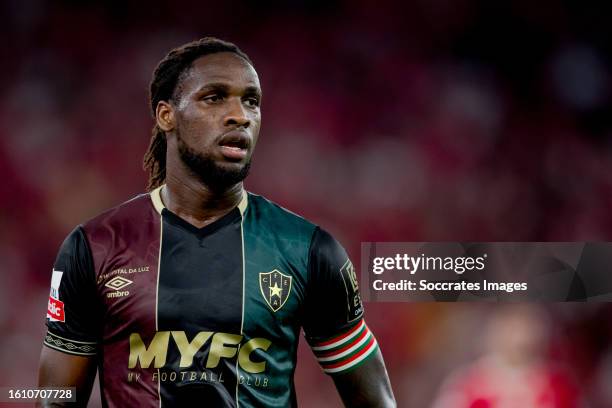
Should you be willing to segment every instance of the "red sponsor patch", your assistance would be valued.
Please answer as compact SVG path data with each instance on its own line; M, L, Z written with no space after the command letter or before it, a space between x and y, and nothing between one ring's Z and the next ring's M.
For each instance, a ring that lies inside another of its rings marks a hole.
M65 322L64 309L64 303L61 301L50 296L49 298L47 316L58 321Z

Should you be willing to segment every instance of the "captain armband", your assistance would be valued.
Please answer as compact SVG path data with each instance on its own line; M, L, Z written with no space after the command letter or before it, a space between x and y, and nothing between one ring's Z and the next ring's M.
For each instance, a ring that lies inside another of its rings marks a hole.
M365 323L364 319L360 319L358 323L343 333L323 341L310 342L310 345L316 357L324 372L328 374L335 374L344 373L353 369L359 366L376 354L378 347L377 341Z

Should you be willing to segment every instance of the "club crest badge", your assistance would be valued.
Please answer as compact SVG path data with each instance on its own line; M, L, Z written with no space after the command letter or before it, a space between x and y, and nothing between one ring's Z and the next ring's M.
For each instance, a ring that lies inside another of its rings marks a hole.
M259 285L264 299L273 312L278 311L286 302L291 292L292 281L292 277L284 274L276 269L266 273L259 273Z

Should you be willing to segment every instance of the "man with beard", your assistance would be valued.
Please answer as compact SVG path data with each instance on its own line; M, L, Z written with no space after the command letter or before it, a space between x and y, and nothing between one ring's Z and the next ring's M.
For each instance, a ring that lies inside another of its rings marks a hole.
M233 44L207 37L172 50L157 66L150 87L151 110L157 124L144 163L150 174L148 194L141 195L77 227L63 243L53 269L45 338L38 379L41 386L75 386L78 404L86 405L98 367L104 407L245 406L289 407L297 405L293 381L300 328L325 372L331 375L346 406L395 406L381 352L365 322L354 269L343 248L324 230L257 195L244 191L242 181L247 175L260 127L261 91L258 76L249 58Z

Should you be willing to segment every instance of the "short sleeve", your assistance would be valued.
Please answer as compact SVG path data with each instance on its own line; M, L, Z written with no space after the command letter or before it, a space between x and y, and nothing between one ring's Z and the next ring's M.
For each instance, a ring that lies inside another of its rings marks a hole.
M47 313L47 333L44 340L44 344L49 347L70 354L90 356L96 355L99 341L99 331L98 307L96 294L95 275L91 254L85 234L81 227L77 227L65 240L60 249L52 271L51 282Z
M343 373L356 367L375 354L377 347L376 340L363 320L363 307L359 292L358 283L354 267L343 247L326 231L318 228L314 232L309 251L308 273L309 279L305 305L303 325L306 338L324 371L329 374Z

